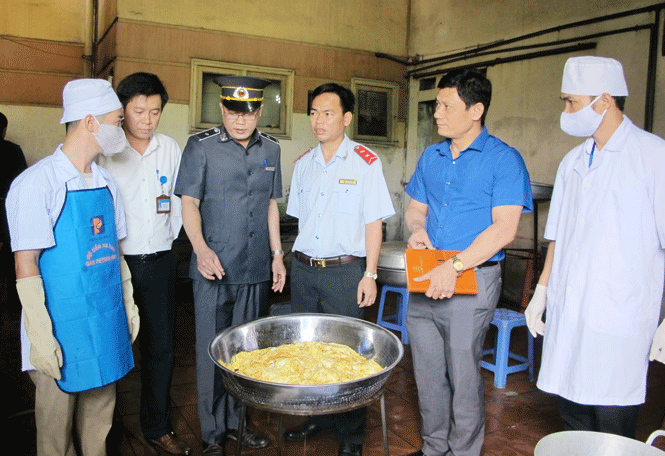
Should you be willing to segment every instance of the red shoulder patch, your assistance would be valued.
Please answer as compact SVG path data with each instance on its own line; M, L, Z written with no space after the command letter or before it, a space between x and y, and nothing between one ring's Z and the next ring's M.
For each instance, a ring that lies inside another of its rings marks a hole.
M294 160L294 163L298 161L301 158L307 154L313 149L311 148L308 149L308 150L299 156Z
M372 152L363 146L359 145L354 148L355 152L366 162L371 165L374 161L378 159L378 157Z

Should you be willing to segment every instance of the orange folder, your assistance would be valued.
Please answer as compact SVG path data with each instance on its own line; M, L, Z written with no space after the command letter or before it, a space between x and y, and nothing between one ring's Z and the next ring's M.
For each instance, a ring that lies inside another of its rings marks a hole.
M406 268L407 288L409 292L426 292L429 286L429 280L420 282L416 282L412 279L419 277L459 253L459 251L451 251L420 249L413 249L407 248L405 253L406 259ZM474 295L478 293L475 270L473 268L465 270L458 278L455 289L455 294L463 294Z

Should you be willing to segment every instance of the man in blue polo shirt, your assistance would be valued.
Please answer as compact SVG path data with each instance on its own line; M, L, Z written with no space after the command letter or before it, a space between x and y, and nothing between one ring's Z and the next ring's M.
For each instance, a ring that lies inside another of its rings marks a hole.
M412 455L438 456L442 455L479 456L484 438L484 391L480 368L482 345L502 288L499 262L504 256L502 249L515 238L521 213L533 210L529 175L522 158L517 151L489 134L484 122L491 98L491 82L474 70L455 70L444 75L439 83L434 116L440 135L449 139L426 148L405 191L412 199L406 213L406 222L411 234L407 245L412 248L461 251L455 256L416 280L430 280L426 294L411 293L407 321L422 419L423 448ZM458 274L475 267L478 285L478 295L454 295Z

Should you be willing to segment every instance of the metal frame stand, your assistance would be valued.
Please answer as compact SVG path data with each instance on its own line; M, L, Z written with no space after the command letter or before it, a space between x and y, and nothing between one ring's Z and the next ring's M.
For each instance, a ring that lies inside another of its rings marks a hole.
M380 405L382 422L383 440L384 452L385 456L389 456L387 425L386 416L385 394L383 390L380 395ZM244 401L241 401L240 419L238 429L238 437L236 451L236 456L241 456L242 438L244 432L246 412L246 405ZM278 422L278 434L277 441L278 447L277 456L282 456L283 437L283 416L280 412Z

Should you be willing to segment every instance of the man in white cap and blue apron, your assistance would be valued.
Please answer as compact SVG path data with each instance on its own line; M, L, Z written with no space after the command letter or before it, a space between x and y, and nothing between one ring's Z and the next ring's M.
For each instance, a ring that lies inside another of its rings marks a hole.
M529 329L533 335L544 335L542 362L537 385L541 390L558 395L560 412L565 429L605 432L633 438L639 405L645 401L647 367L651 358L665 363L665 326L657 329L663 289L663 273L665 262L665 141L635 126L622 112L628 91L621 64L614 59L586 56L570 58L564 66L561 99L566 103L560 122L563 132L588 139L565 156L558 169L545 233L550 242L543 271L533 297L525 313Z
M69 82L63 92L64 113L60 123L66 124L66 138L56 151L23 172L12 184L6 202L12 249L15 254L18 292L23 309L21 338L23 370L27 370L36 387L35 414L37 433L37 451L40 456L75 456L74 435L78 435L78 446L83 456L106 455L106 437L111 427L116 395L116 382L133 368L131 344L138 332L139 324L138 310L133 301L129 270L120 256L118 240L126 236L124 212L116 186L108 173L92 161L99 153L112 154L122 151L126 144L122 123L122 107L110 84L104 80L82 79Z

